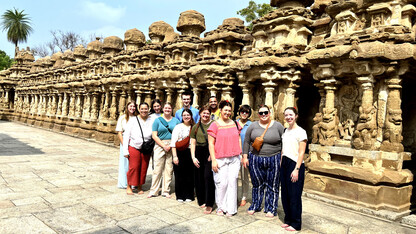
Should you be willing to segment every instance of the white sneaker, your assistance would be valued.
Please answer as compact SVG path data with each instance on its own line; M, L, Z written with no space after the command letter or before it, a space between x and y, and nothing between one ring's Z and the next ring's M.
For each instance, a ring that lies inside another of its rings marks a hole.
M190 199L186 199L185 202L192 202L192 200Z
M185 200L179 199L177 199L178 202L183 203L184 201Z

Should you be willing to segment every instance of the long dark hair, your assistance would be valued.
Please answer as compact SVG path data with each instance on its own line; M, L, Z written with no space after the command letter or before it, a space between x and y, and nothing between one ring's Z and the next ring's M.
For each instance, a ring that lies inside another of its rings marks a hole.
M161 113L163 113L163 107L160 99L154 99L151 103L150 109L149 113L151 114L155 113L154 109L153 108L154 104L157 103L161 106L160 114Z
M190 123L192 127L195 123L193 117L192 111L189 109L184 109L182 113L182 124L184 122L183 117L184 112L185 112L189 113L191 117L191 119Z

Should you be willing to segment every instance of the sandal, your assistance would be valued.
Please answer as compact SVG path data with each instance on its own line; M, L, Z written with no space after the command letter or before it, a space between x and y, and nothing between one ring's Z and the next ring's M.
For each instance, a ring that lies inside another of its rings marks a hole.
M267 212L265 216L271 218L273 218L275 215L271 212Z
M205 209L204 214L211 214L213 209L211 208L213 207L208 207L208 205Z
M284 229L287 231L298 231L295 229L291 226L288 227Z
M221 210L217 210L216 214L219 216L224 216L224 212Z

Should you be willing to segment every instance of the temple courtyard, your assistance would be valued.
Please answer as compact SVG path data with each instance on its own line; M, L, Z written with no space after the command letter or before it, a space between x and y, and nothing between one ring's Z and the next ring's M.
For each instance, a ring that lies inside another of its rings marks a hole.
M237 215L231 218L221 217L214 214L205 215L195 202L181 204L174 199L159 197L148 199L147 194L130 196L126 195L125 190L116 188L119 149L110 145L106 145L12 122L0 121L0 233L177 233L286 233L281 227L284 212L280 206L277 218L266 218L262 212L251 216L246 213L249 204L244 207L240 207ZM303 197L303 228L301 233L416 233L416 219L414 215L406 216L395 221L390 221L336 206L309 198ZM150 166L145 189L147 190L151 181L151 168Z

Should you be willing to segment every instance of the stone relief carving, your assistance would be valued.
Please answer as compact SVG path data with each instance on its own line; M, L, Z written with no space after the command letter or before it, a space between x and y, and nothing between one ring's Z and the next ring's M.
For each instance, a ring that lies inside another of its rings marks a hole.
M376 148L374 144L377 136L377 129L376 108L373 106L368 108L360 107L360 114L359 119L356 130L355 129L354 135L353 146L357 149L364 149L368 150Z
M319 139L319 144L330 146L334 145L336 140L339 139L339 121L338 112L336 108L323 108L323 112L322 121L319 125L319 130L322 136L323 137Z
M393 151L402 152L404 149L402 143L403 138L402 133L402 110L398 109L396 109L388 108L383 137L383 141L381 147L382 150L389 151Z

